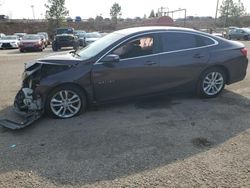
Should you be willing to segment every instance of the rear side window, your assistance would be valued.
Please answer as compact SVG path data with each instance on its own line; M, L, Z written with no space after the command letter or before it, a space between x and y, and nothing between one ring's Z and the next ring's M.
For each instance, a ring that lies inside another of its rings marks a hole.
M195 34L194 36L193 34L181 33L168 32L163 34L162 35L162 39L163 47L164 51L168 52L171 51L181 50L186 49L193 48L197 47L196 40Z
M186 33L179 33L171 32L167 32L163 34L162 35L162 40L163 50L166 52L181 50L189 49L194 48L211 45L214 44L214 41L206 37L205 37L198 35Z
M210 38L198 35L196 36L197 38L197 47L207 46L215 44L215 42L211 39Z

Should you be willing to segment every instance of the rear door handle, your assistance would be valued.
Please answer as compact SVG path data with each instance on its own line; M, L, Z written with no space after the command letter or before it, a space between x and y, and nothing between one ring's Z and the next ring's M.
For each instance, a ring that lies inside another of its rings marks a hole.
M149 66L154 65L158 63L151 61L147 61L144 65L145 65Z
M200 54L196 54L192 57L194 58L198 58L199 59L204 57L205 56Z

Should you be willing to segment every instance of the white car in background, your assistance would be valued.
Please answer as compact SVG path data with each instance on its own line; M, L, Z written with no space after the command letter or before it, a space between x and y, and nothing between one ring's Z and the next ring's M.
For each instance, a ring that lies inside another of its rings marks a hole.
M18 37L19 36L12 35L8 35L3 37L0 39L0 49L8 49L15 48L19 48L20 41Z
M6 35L4 33L0 33L0 39Z
M85 35L85 39L86 45L88 45L94 42L102 37L103 36L99 33L97 32L93 32L91 33L86 33Z

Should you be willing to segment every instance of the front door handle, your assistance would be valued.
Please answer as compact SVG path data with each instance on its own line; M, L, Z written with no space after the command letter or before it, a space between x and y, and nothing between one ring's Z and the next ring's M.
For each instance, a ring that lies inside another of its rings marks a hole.
M154 65L158 63L151 61L147 61L144 65L145 65L149 66Z

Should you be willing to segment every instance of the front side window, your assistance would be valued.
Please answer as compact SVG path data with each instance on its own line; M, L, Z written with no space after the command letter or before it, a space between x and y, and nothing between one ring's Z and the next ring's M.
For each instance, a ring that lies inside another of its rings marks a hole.
M142 36L144 37L137 38L127 42L123 44L114 50L112 53L113 54L119 55L121 60L122 59L133 58L142 56L149 55L153 54L154 40L152 36Z

